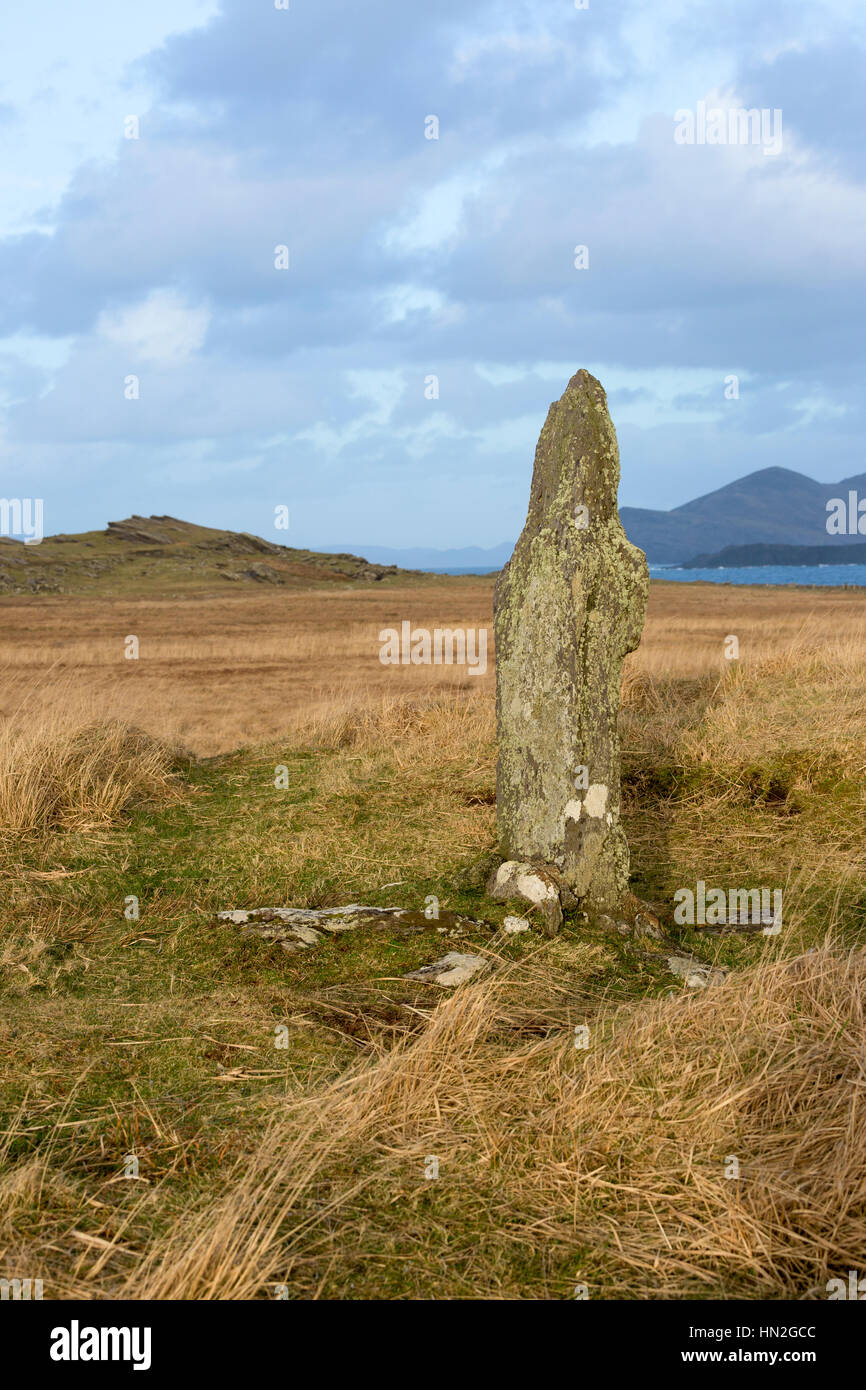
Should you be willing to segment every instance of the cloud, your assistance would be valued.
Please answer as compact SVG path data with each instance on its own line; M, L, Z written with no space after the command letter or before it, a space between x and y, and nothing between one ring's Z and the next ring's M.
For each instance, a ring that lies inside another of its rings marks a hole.
M154 290L141 303L119 310L106 310L100 314L96 324L96 335L130 350L130 359L171 365L186 361L203 346L211 316L207 307L190 307L172 290Z
M344 535L409 545L438 527L438 543L494 543L520 528L533 443L549 403L578 365L594 367L607 384L623 447L623 502L671 506L753 468L777 462L834 476L855 472L861 446L866 186L854 125L862 111L862 33L832 0L793 14L781 0L738 0L711 15L687 0L575 10L561 0L446 0L420 11L401 0L371 0L362 8L325 0L284 11L230 0L200 29L168 38L131 74L158 94L136 140L119 140L113 160L85 159L40 229L0 240L0 330L13 360L0 363L8 475L37 477L66 530L120 510L124 476L131 510L171 511L254 530L275 500L288 503L311 544ZM700 101L784 108L785 149L772 160L754 147L677 146L673 111ZM741 375L741 398L726 409L722 385L729 372ZM140 399L127 402L121 388L128 372L141 376ZM439 116L439 140L425 140L425 116ZM574 268L575 245L589 246L589 269ZM290 270L276 269L275 246L289 246ZM24 340L37 346L17 370L13 357ZM439 399L424 396L430 374L439 377Z

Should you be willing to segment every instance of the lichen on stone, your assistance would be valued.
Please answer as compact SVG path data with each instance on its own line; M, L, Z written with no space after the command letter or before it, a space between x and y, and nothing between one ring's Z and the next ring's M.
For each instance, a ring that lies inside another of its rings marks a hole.
M527 520L513 554L497 581L494 604L497 663L497 721L498 725L497 820L500 852L504 859L553 865L576 898L613 906L628 891L628 848L620 822L620 756L617 726L622 660L641 640L648 590L646 557L627 540L617 509L620 456L602 385L583 369L572 378L561 398L551 406L537 445ZM575 788L574 767L586 766L589 779L585 792Z

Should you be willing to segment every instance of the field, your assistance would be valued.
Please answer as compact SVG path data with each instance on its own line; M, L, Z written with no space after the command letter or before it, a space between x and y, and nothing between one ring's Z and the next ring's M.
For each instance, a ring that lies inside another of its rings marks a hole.
M0 597L0 871L5 891L0 943L2 1110L0 1121L0 1276L43 1279L46 1298L555 1298L824 1298L827 1279L866 1266L866 955L866 800L866 599L857 591L744 589L653 583L644 640L625 668L622 711L624 819L632 851L633 888L680 946L730 971L723 985L691 990L609 922L571 919L557 938L500 930L509 908L484 897L494 849L494 669L473 677L464 667L382 666L378 632L408 619L417 627L491 627L491 579L384 584L209 589L181 598L55 593ZM429 900L479 921L454 940L430 918L402 928L358 927L297 955L215 919L223 908L364 903L422 909ZM784 928L777 937L703 934L673 923L673 893L697 884L783 889ZM454 946L490 957L491 975L451 991L403 977ZM574 1046L579 1026L589 1026L589 1047Z

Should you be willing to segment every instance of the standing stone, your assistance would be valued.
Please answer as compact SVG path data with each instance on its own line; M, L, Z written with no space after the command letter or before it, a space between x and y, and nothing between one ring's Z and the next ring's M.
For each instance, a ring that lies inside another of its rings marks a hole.
M560 400L551 405L536 451L527 521L512 556L498 579L494 597L499 755L497 774L497 822L502 858L550 866L567 893L591 906L610 910L620 903L628 888L628 847L620 822L620 757L617 727L622 661L640 640L648 595L648 570L645 555L627 540L617 509L619 462L617 441L602 385L583 369L572 378Z

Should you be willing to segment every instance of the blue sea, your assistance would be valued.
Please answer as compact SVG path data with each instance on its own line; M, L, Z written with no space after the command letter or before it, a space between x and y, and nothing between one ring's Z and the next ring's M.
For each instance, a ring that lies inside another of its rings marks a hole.
M676 567L656 565L650 565L650 577L685 583L703 581L717 584L740 585L788 585L842 587L866 587L866 565L847 565L788 566L768 566L722 569L684 569ZM426 572L456 575L460 574L485 575L499 572L482 567L468 568L430 568Z
M684 569L678 567L650 565L650 577L685 583L703 581L717 584L748 585L855 587L866 587L866 565L848 564L806 566L763 566L738 568Z

